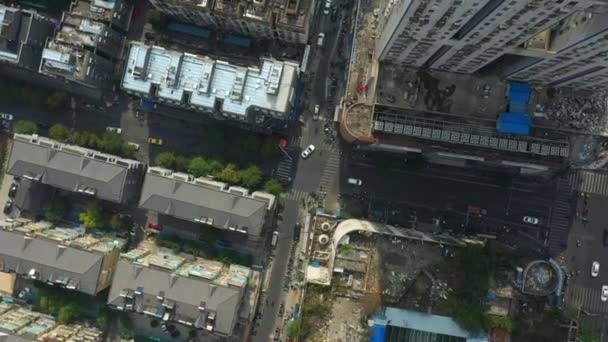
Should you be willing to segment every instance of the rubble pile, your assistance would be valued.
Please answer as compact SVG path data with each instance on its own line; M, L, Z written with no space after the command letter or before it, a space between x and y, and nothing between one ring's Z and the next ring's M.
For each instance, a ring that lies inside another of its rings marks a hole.
M607 120L608 98L608 94L604 92L588 96L581 96L556 94L546 105L544 110L547 118L562 128L568 129L583 130L588 132L597 134L608 133L606 129Z

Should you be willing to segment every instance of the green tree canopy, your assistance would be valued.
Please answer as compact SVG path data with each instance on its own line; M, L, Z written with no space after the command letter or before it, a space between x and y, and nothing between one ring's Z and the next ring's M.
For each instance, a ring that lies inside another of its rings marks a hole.
M235 184L239 183L240 180L239 173L235 164L229 164L218 174L218 178L223 181L228 183Z
M263 175L261 170L256 166L252 165L247 168L239 171L239 176L243 185L249 188L253 188L257 186L262 180Z
M96 134L87 131L83 131L81 132L74 132L72 135L70 140L75 144L81 146L96 149L98 144L99 139Z
M185 172L188 170L190 162L190 159L184 156L177 156L175 159L175 168L176 170L181 172Z
M275 179L269 179L264 185L264 191L277 196L283 192L283 187L279 181Z
M24 134L35 134L37 131L37 126L35 122L26 120L20 120L15 123L14 129L15 133Z
M168 24L168 18L162 12L155 10L152 10L147 13L148 21L152 26L155 30L164 31L166 28Z
M85 228L91 229L96 228L100 228L104 226L107 222L107 215L103 211L101 206L98 201L91 201L88 205L85 211L81 212L79 216L81 222L84 224Z
M309 334L309 329L307 324L300 318L293 320L289 325L287 329L287 337L291 339L302 338L306 338Z
M170 152L163 152L159 154L158 154L154 160L155 165L170 169L174 169L176 161L176 157L174 153Z
M112 154L117 154L115 155L121 154L123 147L126 143L120 134L105 132L98 141L98 149L105 152Z
M49 134L50 138L63 142L65 142L69 140L71 136L71 131L65 126L61 124L56 124L52 126L51 126L49 130Z
M210 174L210 169L209 164L205 158L198 156L190 160L190 163L188 167L188 172L191 174L195 175L197 177L205 176Z
M45 203L43 207L45 214L47 220L52 223L56 224L60 222L64 219L68 212L68 202L66 198L57 196L51 200Z
M224 168L223 164L220 161L216 160L208 160L208 164L209 170L208 175L217 176Z

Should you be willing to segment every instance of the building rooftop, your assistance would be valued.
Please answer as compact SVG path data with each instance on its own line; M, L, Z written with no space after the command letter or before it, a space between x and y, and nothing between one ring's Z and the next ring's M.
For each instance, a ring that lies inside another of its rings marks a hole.
M194 257L189 255L177 255L166 249L156 247L152 240L145 240L134 250L122 254L117 267L109 296L108 303L120 310L131 310L164 319L168 319L197 328L201 328L224 335L231 335L239 316L239 311L251 272L249 268L238 265L227 266L223 263Z
M84 193L106 200L117 202L123 202L135 194L136 189L137 175L143 167L140 162L102 153L97 151L66 144L50 139L33 135L15 134L10 156L7 166L7 172L13 175L35 180L48 185L69 191Z
M204 178L194 178L193 176L156 167L150 167L146 175L140 199L139 206L143 208L190 221L206 224L218 228L231 230L258 236L265 222L267 210L274 208L275 202L275 196L262 192L255 192L250 195L248 190L238 187L229 187L224 183L214 181Z
M251 109L284 113L289 112L298 66L290 62L281 62L270 59L263 59L260 67L241 67L207 57L174 51L155 46L151 47L136 42L131 44L122 84L123 89L153 97L172 103L181 103L213 111L218 105L222 113L243 118Z
M90 65L93 58L94 58L90 52L72 45L62 44L57 41L49 40L43 51L40 68L40 72L49 74L55 76L59 76L79 81L85 81L90 74Z
M83 229L60 228L52 228L50 223L43 222L33 223L25 221L19 222L0 222L0 271L10 271L19 274L25 274L30 278L52 283L61 284L70 289L76 289L87 294L95 294L102 289L97 288L98 280L101 275L102 265L105 255L111 252L124 247L124 242L107 237L96 237L85 233Z
M70 7L70 13L76 16L89 18L93 20L102 22L113 25L124 31L127 31L131 20L131 7L121 0L110 0L106 1L102 0L75 0Z
M21 43L27 40L28 30L32 18L31 15L24 16L22 10L1 5L0 6L0 59L17 62L19 58Z
M59 324L53 316L47 315L37 312L31 311L25 308L19 307L7 301L3 301L0 305L0 340L3 341L2 336L3 333L7 334L8 340L12 342L29 341L64 341L68 342L87 341L94 342L102 340L102 332L93 327L76 324L65 325Z
M61 28L55 36L55 40L62 43L70 45L74 45L80 48L101 49L102 51L112 55L118 53L122 40L118 33L102 22L94 21L88 18L80 17L65 13L63 19Z

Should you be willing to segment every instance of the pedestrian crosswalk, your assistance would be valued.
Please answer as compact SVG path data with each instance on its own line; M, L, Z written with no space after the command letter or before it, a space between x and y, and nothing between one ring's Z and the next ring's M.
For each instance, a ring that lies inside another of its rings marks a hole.
M309 193L303 190L291 189L291 190L281 195L284 199L300 201L304 199L305 200L309 195Z
M572 215L574 209L572 206L574 195L572 190L566 177L559 177L556 195L551 211L550 221L549 225L550 229L549 248L550 255L556 255L565 249L564 246L567 242Z
M333 151L337 150L337 145L338 143L336 139L334 142L320 141L318 137L310 136L292 136L290 139L290 146L298 146L301 148L305 148L312 144L315 145L316 149L319 150L329 151Z
M340 155L338 151L330 151L330 154L324 169L323 175L321 178L319 186L319 191L325 192L329 190L333 185L336 179L336 174L340 173L339 172L340 166Z
M582 192L601 195L608 196L608 174L602 172L590 171L581 171L575 171L570 173L569 180L571 186L574 190Z
M608 313L608 302L601 301L601 287L593 288L586 287L580 286L573 286L570 290L568 296L571 298L567 298L569 305L580 306L587 312L594 314L603 314ZM587 274L583 275L581 270L581 274L578 276L588 276Z

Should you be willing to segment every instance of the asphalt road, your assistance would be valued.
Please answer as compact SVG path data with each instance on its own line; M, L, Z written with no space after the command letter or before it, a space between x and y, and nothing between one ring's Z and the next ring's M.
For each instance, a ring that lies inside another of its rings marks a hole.
M574 305L580 305L584 311L593 314L599 314L608 318L608 302L602 302L600 298L602 285L608 285L608 246L603 245L603 234L607 227L608 214L606 210L606 198L598 195L589 195L586 206L584 198L579 196L576 211L582 215L574 223L571 229L566 257L567 270L571 275L565 301ZM591 276L591 266L594 261L598 261L600 265L599 275L595 278ZM585 208L587 208L589 221L585 223L581 218ZM577 240L580 241L580 247L577 247Z

